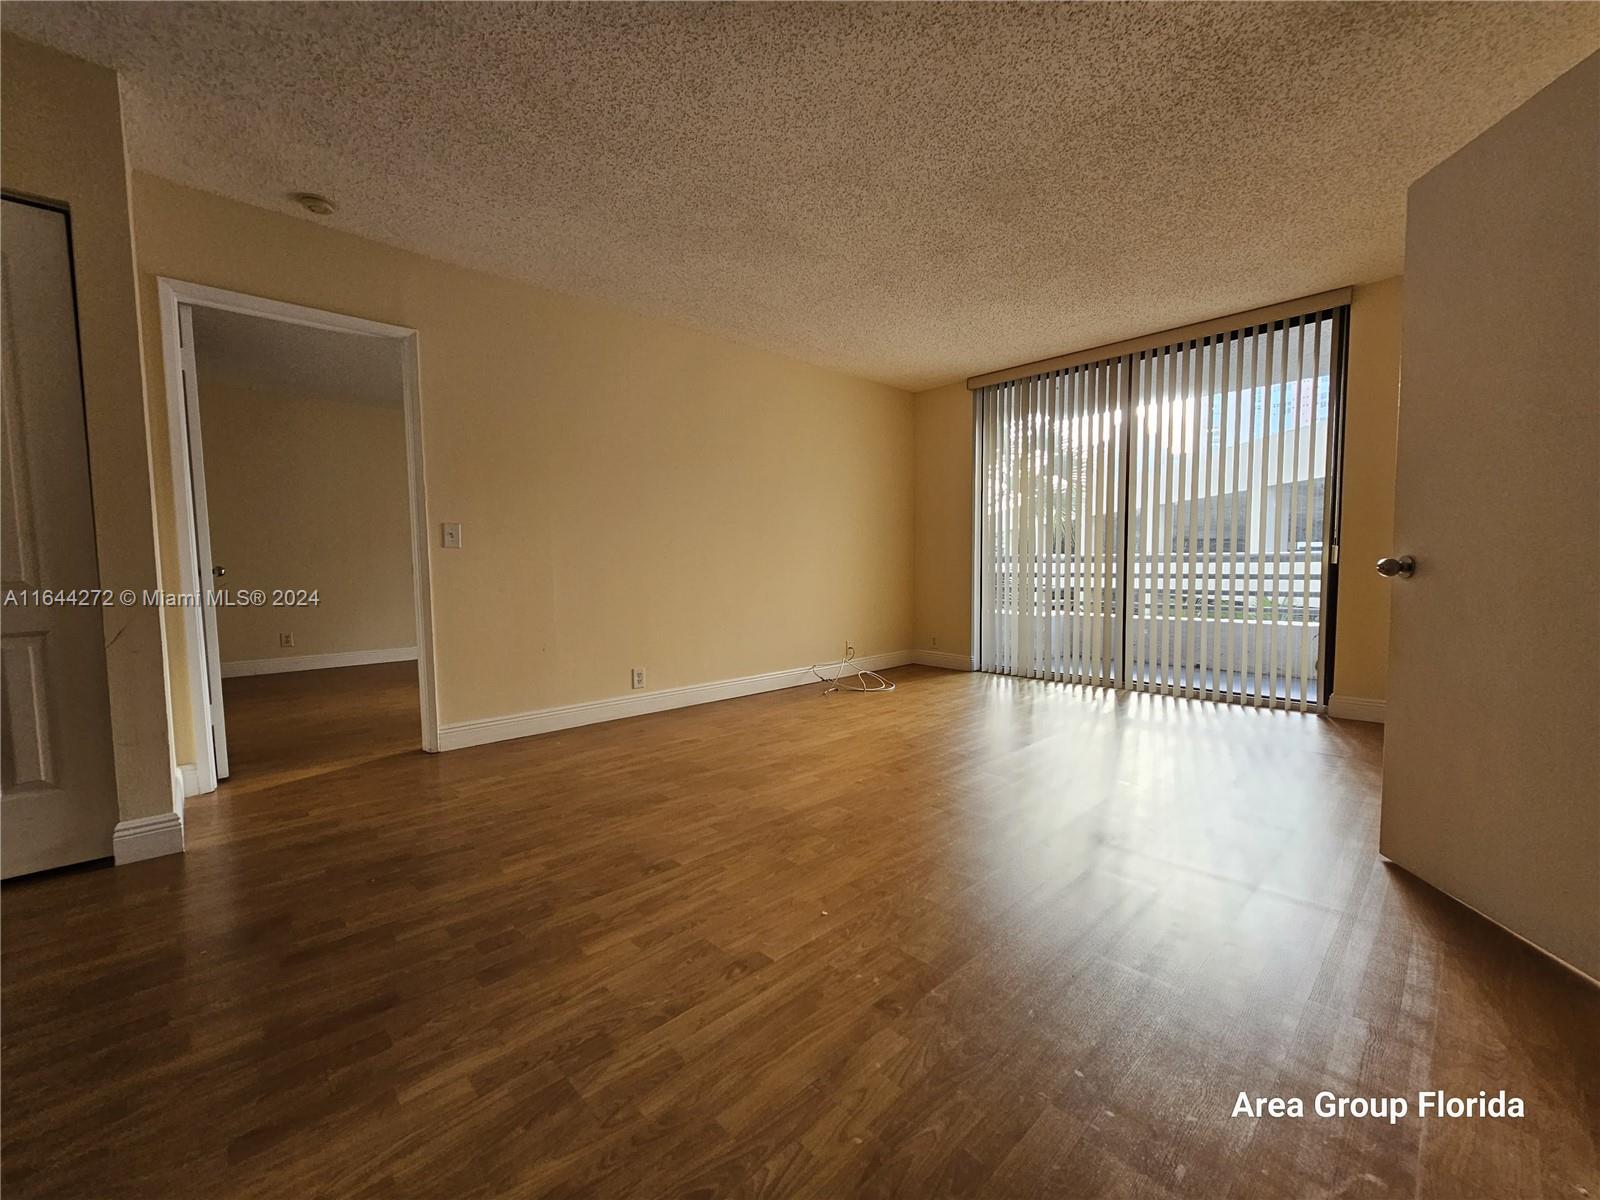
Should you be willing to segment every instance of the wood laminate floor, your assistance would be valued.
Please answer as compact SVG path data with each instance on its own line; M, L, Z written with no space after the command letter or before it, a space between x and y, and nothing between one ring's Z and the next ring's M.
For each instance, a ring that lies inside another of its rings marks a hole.
M229 683L237 778L215 796L190 802L186 856L8 883L3 896L4 1197L268 1197L711 1196L1576 1197L1599 1194L1600 993L1378 857L1379 730L1312 718L910 667L891 695L828 695L810 687L431 757L414 750L414 674L406 664ZM1405 1096L1435 1086L1463 1096L1506 1088L1528 1105L1522 1121L1231 1117L1236 1094Z

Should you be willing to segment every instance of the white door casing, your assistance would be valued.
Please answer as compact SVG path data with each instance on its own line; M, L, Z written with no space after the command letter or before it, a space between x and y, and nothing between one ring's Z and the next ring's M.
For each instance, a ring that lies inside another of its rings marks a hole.
M196 306L246 314L318 328L396 340L400 347L411 528L413 589L417 641L422 749L431 753L439 749L428 512L427 508L417 335L414 329L185 281L158 276L157 283L175 518L176 584L187 593L226 583L210 576L209 544L202 551L200 525L206 526L205 540L209 540L209 520L201 515L194 475L203 486L203 454L189 443L201 438L197 388L193 388L193 332L186 310ZM183 642L177 667L187 683L189 724L196 738L193 795L210 792L227 770L225 737L207 737L208 732L225 718L214 622L209 626L201 606L189 606L183 612Z
M3 487L0 491L0 537L3 541L3 588L11 600L0 614L0 873L7 877L109 856L118 816L102 615L95 593L99 585L67 218L61 211L6 199L0 250L0 353L3 357ZM39 592L86 592L87 604L40 603Z

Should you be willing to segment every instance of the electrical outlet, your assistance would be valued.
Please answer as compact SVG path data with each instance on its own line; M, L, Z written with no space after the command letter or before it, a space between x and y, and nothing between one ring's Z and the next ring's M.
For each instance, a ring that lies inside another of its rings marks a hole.
M279 636L279 644L280 648L292 648L296 645L293 632L281 632Z
M645 687L645 679L646 681L645 669L641 667L632 668L631 677L631 687L634 689L641 689Z
M444 548L453 548L458 549L462 547L462 528L460 523L442 523L442 544Z
M937 648L937 636L933 634L930 638L930 648Z
M855 653L853 645L847 641L845 652L845 656L848 660L854 657Z

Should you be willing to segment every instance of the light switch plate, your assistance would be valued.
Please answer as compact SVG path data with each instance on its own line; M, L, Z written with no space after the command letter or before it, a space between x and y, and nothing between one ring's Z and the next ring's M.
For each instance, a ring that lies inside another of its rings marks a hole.
M458 549L462 547L462 527L460 523L442 523L442 544L444 548L453 548Z

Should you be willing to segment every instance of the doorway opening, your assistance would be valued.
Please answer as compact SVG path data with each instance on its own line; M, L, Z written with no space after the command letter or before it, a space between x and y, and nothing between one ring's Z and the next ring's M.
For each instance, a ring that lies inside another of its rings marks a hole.
M246 787L324 771L409 749L438 749L415 330L163 278L159 281L183 618L185 703L196 738L191 793L211 792L224 778Z

